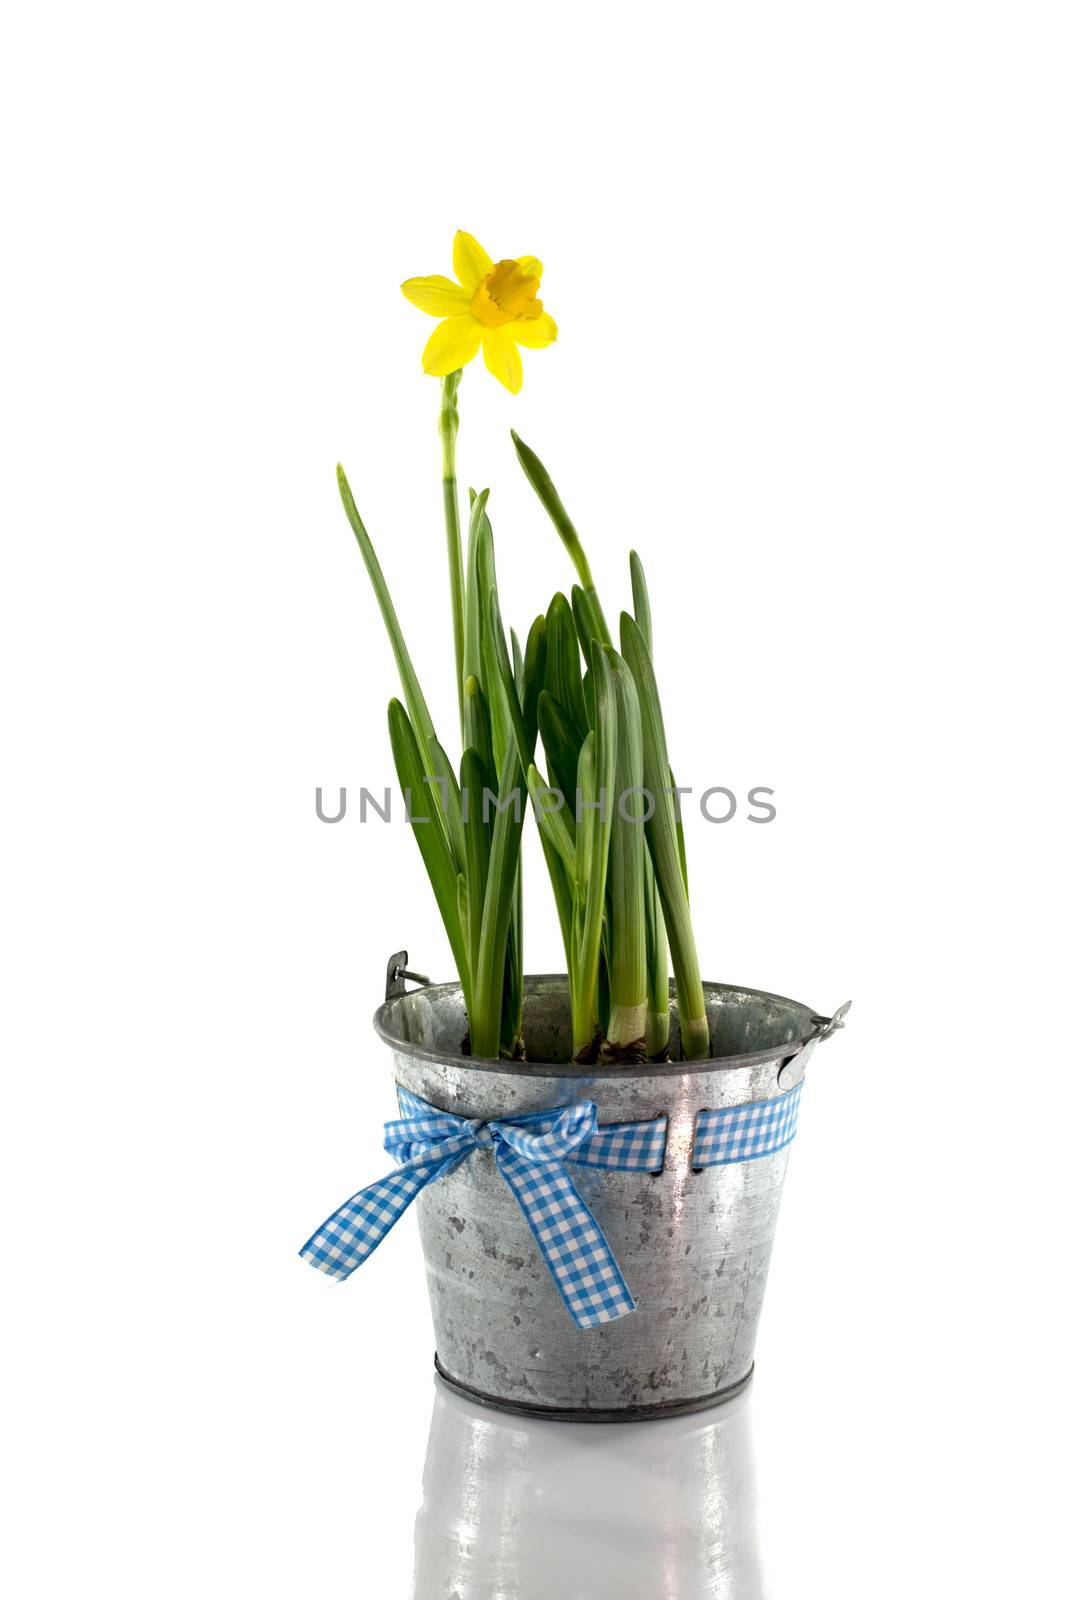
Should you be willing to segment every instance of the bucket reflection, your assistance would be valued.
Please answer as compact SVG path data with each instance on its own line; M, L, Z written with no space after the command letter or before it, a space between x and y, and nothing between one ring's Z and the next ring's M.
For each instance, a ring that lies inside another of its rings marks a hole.
M415 1540L414 1600L638 1600L761 1600L763 1589L757 1527L750 1389L719 1408L685 1417L637 1423L603 1424L556 1423L520 1417L477 1406L437 1382Z

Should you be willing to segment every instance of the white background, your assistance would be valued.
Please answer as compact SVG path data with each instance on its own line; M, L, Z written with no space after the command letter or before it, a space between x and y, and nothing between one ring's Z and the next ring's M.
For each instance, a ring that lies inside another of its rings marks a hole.
M560 336L512 398L476 362L462 384L461 479L491 489L506 618L523 627L571 572L511 455L509 425L540 449L578 520L610 611L624 604L627 548L640 549L652 583L663 694L681 782L776 789L776 823L689 826L694 915L706 975L789 993L823 1010L854 998L850 1027L815 1060L792 1158L750 1405L759 1514L736 1533L758 1545L774 1598L1065 1594L1075 1579L1079 1066L1074 662L1081 345L1079 14L1058 4L828 4L813 6L29 6L8 10L0 43L2 198L4 948L3 1287L6 1588L14 1596L406 1596L432 1397L431 1334L412 1219L343 1287L307 1270L295 1249L340 1199L385 1170L379 1128L391 1105L388 1064L368 1025L393 948L442 978L451 961L407 830L316 821L313 789L393 783L384 718L394 670L333 479L341 458L388 572L439 725L452 743L453 701L432 379L418 365L430 322L399 296L401 278L449 270L452 232L468 227L494 255L538 253ZM559 966L559 940L536 839L527 840L528 971ZM608 1600L606 1585L565 1575L556 1565L465 1597Z

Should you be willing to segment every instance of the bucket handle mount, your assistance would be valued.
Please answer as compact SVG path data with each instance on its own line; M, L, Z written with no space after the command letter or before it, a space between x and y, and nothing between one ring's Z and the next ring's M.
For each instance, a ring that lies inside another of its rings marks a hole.
M777 1080L779 1089L784 1091L794 1088L803 1078L808 1061L815 1046L845 1027L845 1018L853 1002L847 1001L830 1017L815 1015L811 1019L815 1031L798 1052L784 1062L779 1071Z
M392 954L388 962L386 971L385 1002L395 997L407 993L406 984L407 979L423 986L429 984L430 979L426 976L408 969L409 956L405 949Z

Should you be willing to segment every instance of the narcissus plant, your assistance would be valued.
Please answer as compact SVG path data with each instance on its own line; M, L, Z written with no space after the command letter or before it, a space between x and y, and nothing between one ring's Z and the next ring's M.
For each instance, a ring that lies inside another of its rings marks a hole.
M568 966L573 1056L602 1064L664 1059L670 1047L669 960L672 955L681 1053L690 1060L709 1057L710 1041L689 908L684 842L654 668L652 621L642 565L631 553L632 614L622 614L616 637L610 632L578 533L540 459L513 431L517 457L571 557L579 581L532 620L523 648L501 619L487 490L471 495L464 560L456 463L461 371L482 350L486 366L512 394L522 387L521 347L539 349L556 340L556 325L539 298L543 266L533 255L493 261L470 234L458 232L451 248L455 275L408 279L401 288L411 303L440 320L422 353L423 370L441 380L439 413L445 526L462 755L453 762L436 732L383 572L342 468L338 468L340 495L371 580L392 648L403 695L389 704L389 728L397 775L461 981L467 1021L464 1049L480 1057L523 1058L523 906L520 849L526 809L533 804L551 880ZM539 732L547 773L535 761Z

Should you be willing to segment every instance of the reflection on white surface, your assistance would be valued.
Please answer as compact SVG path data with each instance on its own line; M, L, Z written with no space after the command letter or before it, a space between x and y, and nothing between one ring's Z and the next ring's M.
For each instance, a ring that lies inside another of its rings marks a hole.
M761 1600L763 1592L757 1530L749 1390L719 1408L680 1418L628 1424L556 1423L519 1417L476 1406L437 1382L415 1541L414 1600Z

